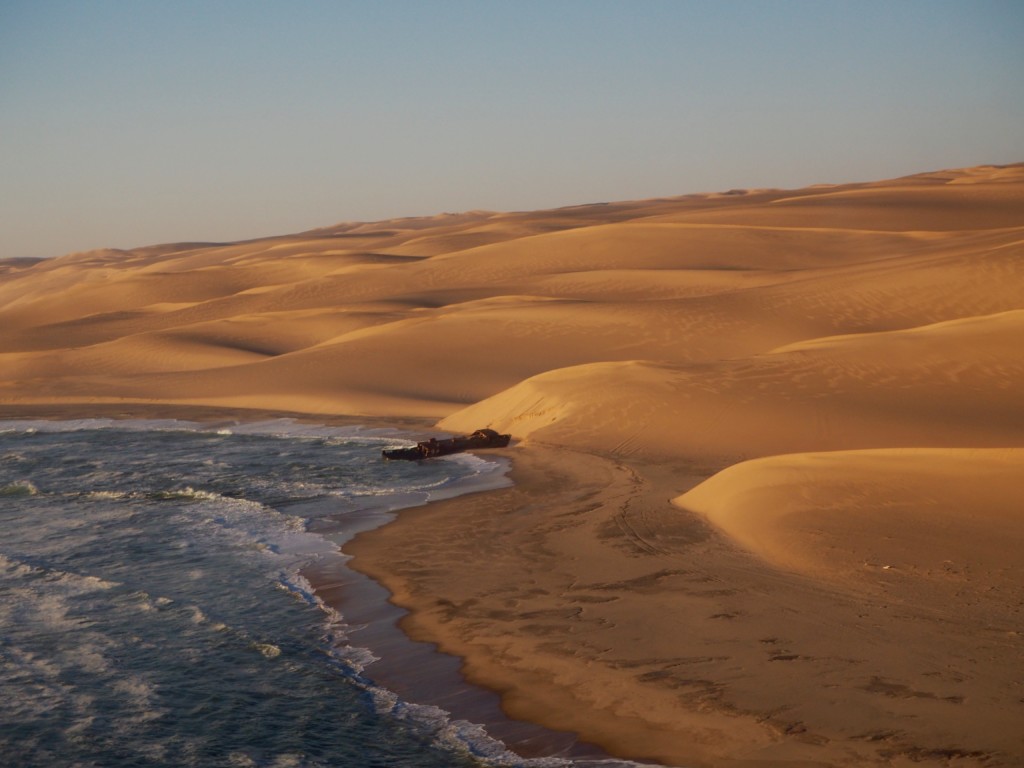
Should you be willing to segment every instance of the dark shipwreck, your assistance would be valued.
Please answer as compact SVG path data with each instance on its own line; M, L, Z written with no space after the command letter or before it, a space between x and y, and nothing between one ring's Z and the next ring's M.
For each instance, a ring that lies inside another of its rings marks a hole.
M382 450L383 458L389 460L419 460L477 449L494 448L500 448L508 446L512 436L508 434L500 434L494 430L488 429L480 429L467 436L458 436L439 440L434 438L419 442L414 446Z

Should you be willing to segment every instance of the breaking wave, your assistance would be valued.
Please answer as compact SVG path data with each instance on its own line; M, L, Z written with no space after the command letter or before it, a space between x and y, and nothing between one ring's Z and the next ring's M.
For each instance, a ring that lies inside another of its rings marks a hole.
M0 497L14 497L33 496L38 494L39 490L32 482L25 480L21 480L1 485L0 486Z

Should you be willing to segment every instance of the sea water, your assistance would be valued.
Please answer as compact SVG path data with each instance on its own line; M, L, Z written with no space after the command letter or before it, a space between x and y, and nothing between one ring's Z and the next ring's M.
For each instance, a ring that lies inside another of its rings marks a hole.
M322 558L339 558L338 544L354 532L381 524L392 510L475 489L507 484L505 462L466 454L423 462L382 462L380 449L407 443L398 432L304 425L285 420L219 428L180 421L88 421L66 422L0 421L0 761L5 766L332 766L414 768L495 765L583 765L564 758L520 758L474 723L453 718L437 708L403 701L373 681L373 653L359 646L345 617L319 600L301 573Z

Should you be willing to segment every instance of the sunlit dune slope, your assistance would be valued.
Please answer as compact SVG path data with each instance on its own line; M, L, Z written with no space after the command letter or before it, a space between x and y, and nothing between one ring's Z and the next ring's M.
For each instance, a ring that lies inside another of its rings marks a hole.
M700 401L706 410L758 410L748 399L764 394L779 399L762 413L800 414L837 384L818 380L816 396L807 382L827 376L819 360L808 373L800 354L766 355L777 347L823 337L893 331L1022 309L1024 214L1020 166L943 172L885 182L799 190L706 195L509 214L483 212L332 227L304 234L231 244L191 243L78 254L5 271L0 277L0 401L171 401L386 415L410 412L438 418L512 388L559 383L568 410L578 413L617 407L611 391L628 401L640 359L662 372L682 400L661 405L672 423L710 429L714 419L692 420L685 402ZM943 389L935 404L956 400L955 385L928 369L903 371L891 373L910 387ZM496 411L494 401L445 422L456 429L472 418L523 426L527 413ZM883 358L851 375L867 390L886 386L888 361ZM1018 370L1011 359L993 363L988 389L1015 385ZM731 453L740 438L720 429L704 446ZM618 419L620 433L601 442L614 445L636 433L636 424ZM736 453L747 455L788 441L755 439ZM699 447L684 439L676 447L686 453ZM955 368L959 351L949 349L949 364ZM648 444L666 450L665 438Z
M1024 448L1004 449L901 449L792 454L753 460L730 467L673 501L677 506L701 513L744 547L783 568L823 578L855 589L884 593L888 600L902 600L918 608L943 609L953 604L987 622L1013 623L1002 604L1006 595L1024 580L1024 566L1019 555L1024 547L1024 513L1019 502L1024 495Z
M554 443L586 445L610 452L640 455L651 460L666 456L713 457L725 461L777 453L891 446L1004 446L1018 444L1024 431L1024 356L1020 352L1024 331L1024 310L899 331L824 338L749 357L682 365L642 362L592 364L545 373L446 418L441 425L457 431L477 422Z
M990 167L954 170L923 174L876 184L861 184L809 188L790 195L779 195L742 207L736 206L668 214L668 220L751 225L806 226L811 217L819 227L884 231L953 231L1020 227L1020 208L1024 201L1024 192L1021 188L1024 172L1020 164L1001 168Z

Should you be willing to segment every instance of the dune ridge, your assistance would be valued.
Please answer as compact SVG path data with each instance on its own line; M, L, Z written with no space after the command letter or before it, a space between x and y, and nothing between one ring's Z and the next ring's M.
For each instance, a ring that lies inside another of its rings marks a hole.
M946 582L949 572L968 563L983 562L1009 584L1024 582L1024 565L1016 554L1024 548L1024 517L1019 506L1024 494L1024 448L905 448L789 454L750 460L728 468L674 500L675 505L700 512L744 546L787 568L844 581L871 576L865 588L870 588L878 569L893 571L892 576ZM912 591L915 602L931 599L935 609L956 596L932 589ZM1010 617L1000 614L998 601L989 621L998 624ZM804 536L814 537L813 543L794 541ZM957 584L958 594L971 585ZM835 540L822 542L823 535Z
M294 235L233 243L183 243L0 262L0 413L208 407L423 422L454 433L489 427L513 433L517 488L490 494L487 508L458 499L413 513L351 544L357 566L380 579L411 612L406 630L464 658L467 677L501 691L511 713L579 732L616 754L694 766L836 765L1011 765L1023 763L1024 575L1018 562L1024 535L1024 164L937 171L891 180L790 190L758 189L511 213L483 211L333 226Z

